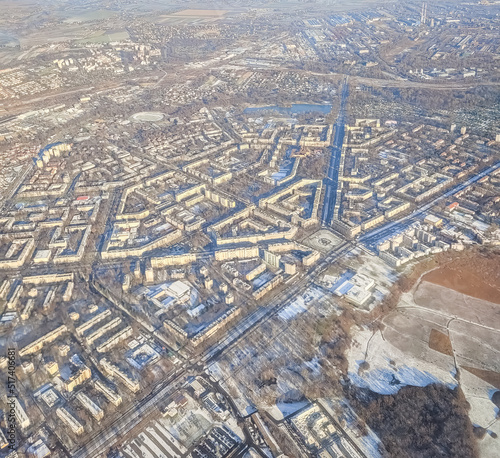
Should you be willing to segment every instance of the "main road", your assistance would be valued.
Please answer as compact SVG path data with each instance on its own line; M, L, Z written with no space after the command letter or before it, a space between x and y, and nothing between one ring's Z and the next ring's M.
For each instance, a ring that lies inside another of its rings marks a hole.
M374 251L377 245L393 235L400 232L422 218L423 214L441 200L449 197L465 189L482 178L490 174L494 171L500 168L500 162L498 162L473 176L464 182L457 185L441 195L424 205L418 208L410 214L395 221L390 222L380 227L366 233L362 235L359 239L366 247Z
M199 371L203 366L220 358L222 354L230 349L259 324L275 315L287 305L291 299L299 294L310 284L312 279L327 268L331 263L354 247L350 242L344 242L339 245L327 256L294 284L273 298L267 306L261 307L247 316L236 326L228 332L224 338L206 351L203 355L177 371L167 379L160 383L146 396L141 400L131 404L120 416L104 430L89 438L86 444L74 452L72 456L76 458L96 457L113 447L122 438L142 421L155 411L161 400L164 405L166 399L174 394L184 381L186 376Z
M333 262L353 249L354 245L349 242L343 242L299 280L276 296L267 306L259 308L247 316L237 325L227 333L225 337L209 349L198 359L180 369L169 378L158 384L150 394L130 406L125 412L103 431L90 438L88 442L72 455L77 458L84 458L90 456L97 456L112 447L123 437L156 409L159 401L163 401L174 393L184 381L186 376L194 371L199 371L204 364L208 364L218 359L258 325L274 316L281 310L288 305L289 301L306 289L311 282ZM453 188L404 218L390 223L363 235L359 240L372 248L380 240L417 220L426 211L438 201L464 189L485 176L500 168L500 161Z
M332 145L329 149L331 154L329 165L327 172L327 176L324 181L325 187L325 192L323 204L322 220L322 224L326 226L330 225L335 213L335 208L337 201L339 177L341 163L342 149L345 132L345 108L348 96L347 76L344 80L341 92L341 98L339 112L334 129L335 131Z
M84 458L90 456L98 456L116 444L120 437L124 437L128 433L157 408L158 403L173 395L190 373L199 372L205 365L217 360L225 353L260 324L269 319L289 304L289 301L305 290L319 274L323 272L333 262L353 249L354 245L349 242L344 242L339 245L305 275L300 278L292 285L273 298L265 307L260 307L246 317L232 329L216 344L210 348L200 357L181 368L164 381L160 383L146 396L141 400L131 404L125 412L104 430L89 438L88 442L72 455L77 458ZM401 228L407 226L421 217L423 213L438 201L464 189L485 176L500 168L500 162L498 162L421 207L410 215L388 224L363 235L360 239L364 244L373 247L376 242Z

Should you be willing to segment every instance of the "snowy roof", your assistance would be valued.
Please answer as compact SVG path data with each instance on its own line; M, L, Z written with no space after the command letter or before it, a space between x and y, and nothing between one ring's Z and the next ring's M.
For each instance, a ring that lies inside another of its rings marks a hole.
M168 286L168 290L174 297L178 298L182 297L190 292L190 287L183 282L179 280L178 280Z

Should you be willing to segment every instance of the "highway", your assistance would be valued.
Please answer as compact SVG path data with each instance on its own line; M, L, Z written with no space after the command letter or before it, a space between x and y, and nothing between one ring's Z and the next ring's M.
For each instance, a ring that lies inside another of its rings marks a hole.
M335 131L332 145L329 149L331 154L327 175L324 181L325 189L322 217L322 223L325 227L330 225L335 213L335 207L337 200L337 196L341 158L342 148L345 132L345 108L348 96L348 86L346 77L343 83L341 94L341 98L339 111L334 130Z
M310 76L310 75L337 80L343 77L349 76L352 85L362 85L370 87L416 88L429 90L450 91L463 91L473 89L479 86L499 86L500 82L496 81L490 81L476 80L468 82L446 80L446 82L434 80L430 81L400 79L402 78L394 74L392 78L381 78L352 75L348 75L344 73L328 72L311 72L307 70L302 70L294 68L293 71L302 74ZM278 67L283 71L289 71L293 69L288 67Z

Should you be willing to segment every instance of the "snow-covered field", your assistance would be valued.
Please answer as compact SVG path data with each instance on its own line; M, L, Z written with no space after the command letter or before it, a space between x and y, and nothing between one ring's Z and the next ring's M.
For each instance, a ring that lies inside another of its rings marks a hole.
M453 358L449 357L449 362L443 357L441 365L415 358L400 350L385 339L380 331L373 333L368 330L363 330L355 334L353 344L348 354L349 364L349 377L354 384L360 387L369 389L380 394L393 394L397 392L404 386L424 386L434 383L442 383L454 388L457 383L454 374ZM360 370L360 365L365 362L369 364L366 370Z
M314 287L310 287L300 296L295 299L278 313L279 317L284 320L289 320L302 313L306 311L314 300L318 300L324 297L325 293L318 288Z
M402 386L425 386L432 383L441 383L453 388L459 384L470 406L469 416L473 425L485 428L488 433L479 442L482 457L498 457L498 439L492 438L493 433L500 434L500 426L497 417L499 410L490 399L497 388L464 368L469 367L496 373L500 372L500 306L424 281L412 292L403 294L397 309L384 317L382 330L374 332L367 329L360 329L353 335L353 343L347 355L349 362L349 378L356 385L381 394L395 394ZM439 332L445 338L449 337L451 353L430 348L430 338L432 330ZM456 364L461 376L456 376Z

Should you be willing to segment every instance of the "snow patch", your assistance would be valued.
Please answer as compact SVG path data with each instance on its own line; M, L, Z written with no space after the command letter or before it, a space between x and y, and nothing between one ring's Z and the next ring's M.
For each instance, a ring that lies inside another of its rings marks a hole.
M377 393L387 395L396 393L404 386L417 386L421 387L436 383L447 385L450 389L457 386L457 381L454 376L455 372L452 364L448 367L441 367L436 364L415 358L408 354L403 352L384 339L379 330L374 334L367 329L357 332L353 337L354 342L348 353L349 366L348 375L352 383L362 388L367 388ZM360 365L364 362L368 363L366 370L360 370Z

